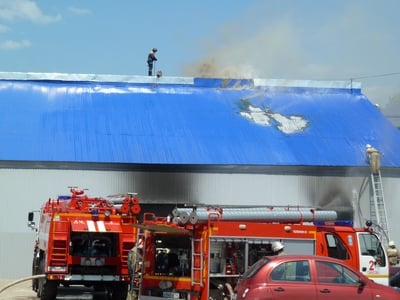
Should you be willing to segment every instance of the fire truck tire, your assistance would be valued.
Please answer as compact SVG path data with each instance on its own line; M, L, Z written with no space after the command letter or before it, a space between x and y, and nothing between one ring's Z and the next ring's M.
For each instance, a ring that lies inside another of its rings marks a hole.
M122 283L124 284L118 284L113 286L112 289L112 300L126 300L128 295L128 284Z
M33 258L32 267L32 276L39 274L37 271L37 267L35 259L35 257ZM39 279L35 278L36 279L32 279L32 290L36 292L37 292L38 288L38 285Z
M56 300L57 290L57 286L58 286L57 282L53 281L46 281L45 279L41 293L40 298L40 300Z
M54 300L56 299L58 283L54 281L47 281L46 278L40 278L38 282L37 295L37 297L41 300ZM39 265L39 269L41 274L45 274L45 257L43 257L40 261Z
M41 294L42 292L45 279L46 278L40 278L39 280L38 278L36 293L38 298L41 298ZM44 263L44 258L42 258L39 262L39 273L43 272L44 275L44 268L45 270Z
M109 300L110 298L109 291L102 285L94 285L93 288L92 300Z

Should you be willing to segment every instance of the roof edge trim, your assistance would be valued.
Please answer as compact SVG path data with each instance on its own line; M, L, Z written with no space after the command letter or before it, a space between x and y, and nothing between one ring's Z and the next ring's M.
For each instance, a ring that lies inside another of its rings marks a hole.
M100 74L81 74L59 73L40 73L26 72L28 73L20 72L0 72L0 80L9 80L42 81L59 81L82 82L108 82L112 83L115 82L122 83L120 82L131 83L166 84L174 84L193 85L194 81L194 78L188 77L162 77L158 78L154 76L126 75Z
M271 79L263 79L259 78L251 79L215 78L176 77L169 76L165 76L158 78L154 76L128 75L98 74L57 73L16 72L0 72L0 80L52 81L88 82L116 82L152 84L174 84L210 87L231 87L244 87L248 86L261 87L289 87L294 88L298 87L309 88L321 88L344 89L357 90L361 89L361 83L350 80L344 81L329 81L307 80Z
M322 88L345 89L361 89L361 82L356 82L351 80L343 81L329 81L307 80L297 80L275 79L267 79L255 78L254 81L254 86L259 87L299 87L318 88Z

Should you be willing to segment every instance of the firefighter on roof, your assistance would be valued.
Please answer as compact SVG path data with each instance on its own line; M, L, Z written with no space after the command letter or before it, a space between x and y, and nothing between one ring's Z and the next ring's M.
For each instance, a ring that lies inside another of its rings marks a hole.
M148 56L147 60L148 68L148 76L152 76L153 66L154 61L157 61L157 59L155 55L156 52L158 51L157 48L152 48L149 53Z

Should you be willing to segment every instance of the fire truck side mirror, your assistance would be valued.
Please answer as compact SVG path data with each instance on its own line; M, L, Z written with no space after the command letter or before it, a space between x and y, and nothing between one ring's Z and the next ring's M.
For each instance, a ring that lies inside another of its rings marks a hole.
M33 221L34 217L34 213L33 212L29 212L28 215L28 221L31 222Z
M33 221L34 219L34 212L29 212L28 215L28 227L32 229L32 230L36 229L35 226L35 222Z

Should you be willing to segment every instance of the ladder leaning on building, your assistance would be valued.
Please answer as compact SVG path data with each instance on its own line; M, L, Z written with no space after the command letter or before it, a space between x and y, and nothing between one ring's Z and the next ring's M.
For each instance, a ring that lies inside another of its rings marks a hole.
M370 177L370 214L371 220L378 233L380 233L383 244L388 245L390 240L389 231L389 227L387 217L382 180L380 166L380 154L378 150L368 144L366 147L367 160L370 165L371 172Z

